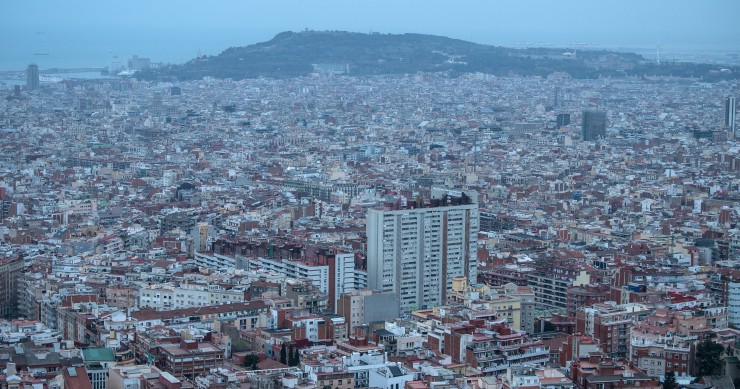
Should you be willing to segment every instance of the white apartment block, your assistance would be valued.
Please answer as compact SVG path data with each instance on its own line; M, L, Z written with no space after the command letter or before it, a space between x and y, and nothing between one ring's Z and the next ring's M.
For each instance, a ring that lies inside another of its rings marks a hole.
M59 212L64 213L66 212L71 214L82 215L87 215L92 213L97 212L98 207L97 201L92 199L84 199L80 200L63 200L58 203Z
M367 252L368 288L385 292L393 292L400 301L401 310L406 311L445 304L449 293L452 289L453 277L466 277L471 284L477 282L477 235L479 231L479 215L476 192L466 193L468 201L450 203L433 192L433 204L421 208L390 210L369 210L367 217L367 231L368 247Z
M195 260L198 266L199 266L215 270L225 270L234 269L236 266L236 259L231 256L215 253L199 252L195 251Z
M226 289L218 285L205 285L183 284L180 286L161 284L141 288L139 291L139 306L165 310L169 310L193 307L227 304L245 301L244 296L246 287L242 286L231 289Z
M728 294L728 324L735 326L740 326L740 282L727 282Z
M334 308L338 304L340 294L367 287L367 273L354 268L354 253L337 253L334 260L324 264L300 260L257 258L251 258L247 260L248 270L253 271L265 271L279 274L288 278L307 279L323 293L327 294L334 302Z

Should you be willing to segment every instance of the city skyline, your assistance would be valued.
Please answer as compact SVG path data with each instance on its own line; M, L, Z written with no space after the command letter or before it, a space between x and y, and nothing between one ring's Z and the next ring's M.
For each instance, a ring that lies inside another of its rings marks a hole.
M572 0L558 3L541 1L495 3L479 1L470 2L466 7L445 7L438 3L412 1L399 4L388 2L326 2L320 7L305 2L247 3L224 1L212 5L196 2L158 2L153 4L137 1L104 5L98 2L84 1L68 4L46 1L29 2L11 1L0 5L2 14L13 15L0 28L0 34L13 38L0 41L0 50L6 54L0 64L0 70L22 70L31 62L39 62L39 68L104 66L116 56L121 59L137 53L158 62L181 63L194 58L198 52L215 55L230 47L243 46L268 40L281 31L300 31L304 29L392 33L418 33L447 36L484 44L507 46L545 46L581 48L606 48L634 50L656 55L659 45L667 59L700 51L737 52L740 48L733 37L740 34L740 29L730 16L740 11L740 3L731 1L704 3L685 1L677 2L661 1L642 3L635 1L600 4L598 8L588 1Z

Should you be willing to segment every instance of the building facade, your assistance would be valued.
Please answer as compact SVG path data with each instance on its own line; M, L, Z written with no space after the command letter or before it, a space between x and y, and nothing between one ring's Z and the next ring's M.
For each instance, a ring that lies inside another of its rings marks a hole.
M371 323L376 321L392 319L400 316L399 302L395 298L394 293L381 293L368 289L352 291L348 293L343 293L340 297L336 312L344 317L349 327L348 329L351 333L354 327Z
M732 137L737 137L736 128L736 97L728 97L725 102L725 126L729 128L729 131Z
M730 325L736 326L740 325L740 282L730 282L726 282L727 288L727 297L728 311L728 321Z
M16 314L18 306L18 281L22 274L24 262L21 258L16 258L12 259L3 259L0 263L0 316L5 317L10 317Z
M28 91L32 91L39 88L39 70L38 65L34 64L30 64L27 68L26 73L26 86Z
M629 330L645 319L650 311L645 305L632 303L620 305L602 303L580 309L576 312L576 331L591 336L599 341L603 351L608 355L614 357L626 357L629 353L631 335Z
M433 191L431 204L406 209L386 210L369 210L367 217L368 255L368 288L385 292L393 292L400 301L402 311L406 311L444 304L452 287L453 277L465 277L472 283L477 281L477 235L479 231L479 219L477 193L463 193L457 198L450 198L447 193L441 195Z
M259 257L246 260L247 270L262 271L267 271L282 275L288 278L307 279L321 292L327 295L329 308L335 313L341 294L357 289L366 287L364 272L355 268L354 253L335 253L328 251L317 256L316 260L290 259L278 259Z
M596 140L606 135L606 113L598 111L584 111L582 115L582 139L585 141L591 141Z

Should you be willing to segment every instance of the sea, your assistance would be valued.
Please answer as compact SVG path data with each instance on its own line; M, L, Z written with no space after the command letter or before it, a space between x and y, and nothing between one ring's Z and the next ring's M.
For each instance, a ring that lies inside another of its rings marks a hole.
M34 63L38 65L40 70L50 69L103 68L117 62L125 66L133 55L149 59L155 63L181 64L201 55L216 55L232 46L243 46L271 39L273 34L247 33L233 36L209 35L180 30L172 31L145 29L133 29L125 34L109 34L104 31L97 33L82 33L76 30L67 31L49 28L43 31L37 31L7 39L0 39L0 71L24 71L29 64Z
M3 55L0 55L0 89L10 87L14 85L25 85L25 70L30 63L38 65L41 76L65 79L94 79L112 77L92 69L126 68L130 59L135 55L141 58L149 58L152 63L159 64L173 64L184 63L200 54L198 48L163 44L157 47L143 45L134 47L99 45L74 46L35 45L31 47L2 45ZM211 55L217 54L224 49L214 48L212 52L200 53Z
M166 46L155 49L144 47L106 47L84 46L61 48L52 46L28 48L15 47L0 56L0 71L24 71L29 64L37 64L40 70L56 69L102 68L118 63L126 66L128 60L135 56L147 58L156 63L183 63L197 56L198 49L179 49Z

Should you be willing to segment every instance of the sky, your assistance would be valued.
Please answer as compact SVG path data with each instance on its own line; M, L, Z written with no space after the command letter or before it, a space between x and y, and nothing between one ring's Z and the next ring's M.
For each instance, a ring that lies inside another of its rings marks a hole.
M133 0L1 0L0 5L0 70L20 70L31 62L39 63L40 68L106 66L115 56L123 62L133 54L151 58L155 62L181 63L193 58L199 52L214 56L229 47L246 45L268 40L281 31L320 30L342 30L358 32L404 33L408 32L441 35L487 44L513 46L525 43L563 47L632 47L653 48L659 45L665 50L716 50L740 52L740 0L483 0L457 1L417 0Z

